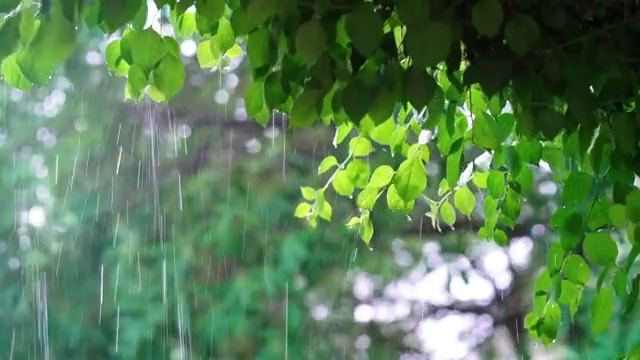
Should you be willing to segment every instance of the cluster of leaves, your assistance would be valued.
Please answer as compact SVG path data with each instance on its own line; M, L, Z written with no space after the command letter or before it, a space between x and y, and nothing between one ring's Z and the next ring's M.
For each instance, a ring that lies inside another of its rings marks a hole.
M544 160L562 187L562 204L552 224L560 233L560 242L551 247L548 267L536 285L536 307L526 322L533 335L547 343L555 338L563 304L574 312L584 286L594 286L599 293L593 302L593 331L601 331L609 324L615 295L631 310L638 298L639 280L627 271L639 253L640 191L633 188L634 174L639 172L637 98L637 43L636 8L624 2L592 1L587 7L545 0L533 3L493 0L306 1L284 0L156 0L157 7L169 10L177 35L199 35L198 59L204 67L220 67L224 59L239 55L238 39L246 51L253 80L244 97L248 114L264 125L273 109L288 113L290 128L310 126L320 120L337 126L336 144L355 130L358 135L349 142L350 154L341 163L329 156L319 168L320 173L336 168L322 189L302 188L303 202L294 213L314 226L319 218L330 220L332 211L324 192L331 186L340 195L355 196L361 213L347 222L369 243L375 231L368 214L385 191L388 206L393 210L410 212L417 200L427 200L434 225L454 224L457 212L470 217L477 206L472 187L486 195L481 203L485 222L478 236L505 244L508 230L516 225L521 209L521 197L532 186L533 168ZM38 9L31 1L1 1L0 12L7 12L0 30L0 40L3 78L22 90L46 80L54 65L63 61L73 48L73 37L81 21L111 33L130 23L122 38L109 44L108 62L117 73L128 76L127 94L136 98L146 89L154 100L168 99L178 91L185 78L175 41L140 26L145 7L143 0L93 1L45 0ZM425 130L434 133L438 152L446 159L446 177L440 185L440 199L426 199L423 194L428 179L424 165L430 158L424 142L416 141ZM407 158L396 170L384 165L372 171L363 158L380 146ZM489 169L482 169L464 157L467 147L478 147L493 156ZM466 166L470 167L472 176L461 177ZM593 273L599 273L596 284L589 282ZM618 249L632 248L628 256Z

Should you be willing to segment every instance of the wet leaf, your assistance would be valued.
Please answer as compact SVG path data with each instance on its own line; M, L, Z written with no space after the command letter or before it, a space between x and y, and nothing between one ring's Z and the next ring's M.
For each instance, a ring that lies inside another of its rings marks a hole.
M618 255L618 249L617 245L609 233L603 232L595 232L593 233L588 233L585 238L583 246L586 257L591 261L597 264L605 266L614 266Z
M417 157L410 158L401 163L397 170L396 175L393 180L393 184L394 184L399 196L406 202L410 202L418 198L425 190L427 183L426 171L421 158L416 156Z
M445 201L440 208L440 215L445 224L452 226L455 224L456 220L456 214L455 210L449 201Z
M454 202L459 211L466 216L470 216L475 208L476 200L475 196L467 186L463 186L457 190L454 194Z
M338 162L335 156L331 155L325 157L322 161L318 167L318 175L320 175L333 168L334 167L338 166Z
M320 117L320 113L322 105L323 95L319 90L311 89L304 91L299 95L295 99L292 106L290 115L289 124L290 128L302 128L310 125L317 121Z
M395 185L390 185L387 191L387 203L390 210L408 213L412 211L414 207L415 200L405 201L399 194L397 189Z
M573 254L569 254L566 259L563 268L563 273L567 278L570 281L577 284L584 285L589 281L590 277L590 267L581 256Z
M596 335L605 331L608 327L609 323L613 316L614 302L614 297L612 289L609 287L601 287L599 290L591 305L591 324L592 332Z
M390 183L395 173L393 169L387 165L382 165L375 169L368 183L367 187L374 188L381 188L386 186Z
M167 100L176 95L182 87L185 79L185 71L184 66L180 60L171 55L167 55L166 54L152 73L152 83L156 88L162 92Z
M504 16L502 6L499 0L478 0L472 8L472 21L474 26L480 35L491 37L497 35L502 25Z
M345 28L354 48L360 53L365 56L371 55L375 50L379 48L382 40L383 32L383 22L379 15L374 12L373 6L367 3L363 3L354 9L351 13L347 15L345 22Z
M296 44L296 52L306 64L313 64L320 55L325 49L327 41L327 36L321 24L318 20L312 20L301 25L296 34L295 42Z
M349 145L349 149L355 157L361 157L369 155L374 149L369 139L364 136L358 136L360 137L355 137L350 140Z
M540 35L539 27L534 19L530 16L520 13L518 13L511 17L504 28L505 36L507 43L516 54L520 55L524 55L531 51L538 42Z

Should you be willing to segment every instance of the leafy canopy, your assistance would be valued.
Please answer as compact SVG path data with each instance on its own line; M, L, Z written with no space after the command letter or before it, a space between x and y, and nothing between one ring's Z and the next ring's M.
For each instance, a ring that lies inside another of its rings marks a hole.
M355 133L348 143L349 153L343 160L329 155L320 165L317 173L328 178L322 188L302 187L303 201L294 212L315 227L319 219L330 220L333 213L325 195L330 189L343 196L354 197L360 213L347 221L347 226L357 230L366 244L373 240L375 226L368 215L381 202L394 211L411 212L417 201L426 201L434 227L452 226L458 217L482 216L485 220L478 237L506 244L508 230L517 225L523 196L532 188L533 168L545 161L562 188L561 205L551 221L560 238L549 250L548 265L536 282L534 307L525 324L533 336L548 344L556 338L563 308L575 314L585 288L595 288L597 294L592 304L592 331L603 332L611 321L616 297L623 305L625 314L631 314L638 297L640 278L628 272L640 251L640 191L633 186L635 174L640 173L639 134L640 119L634 105L638 96L639 8L630 2L596 1L581 2L478 0L472 1L450 0L154 0L174 27L175 36L163 36L145 26L148 10L144 0L0 0L0 70L4 81L23 91L45 83L74 50L75 40L82 29L91 28L122 35L107 46L106 59L111 71L127 78L125 97L138 100L146 95L157 101L167 101L179 91L186 77L177 41L194 36L199 40L197 57L201 67L223 69L231 58L247 53L252 81L244 97L248 113L260 123L267 124L272 109L289 114L289 127L305 127L319 123L336 126L336 146ZM428 177L425 166L434 147L422 140L427 132L446 163L445 177L439 185L438 199L425 196ZM405 160L396 168L386 165L371 169L366 157L385 147ZM466 154L470 147L490 153L490 167L480 167ZM472 175L461 176L468 167Z

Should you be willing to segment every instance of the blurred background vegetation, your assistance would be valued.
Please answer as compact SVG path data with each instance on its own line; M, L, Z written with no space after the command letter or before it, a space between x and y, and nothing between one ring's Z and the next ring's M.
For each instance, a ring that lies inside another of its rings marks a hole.
M471 220L459 214L456 226L436 231L424 215L425 203L410 217L381 210L375 211L376 234L369 249L339 221L323 222L314 230L292 216L303 185L319 186L325 180L315 174L319 162L327 153L344 154L344 149L332 147L333 131L324 128L290 131L282 114L276 114L265 129L246 117L241 96L248 78L241 57L230 59L223 69L200 70L195 59L196 42L185 40L180 47L185 61L190 64L185 88L168 106L149 102L134 104L123 101L123 80L108 73L103 59L106 40L89 32L74 57L46 86L24 94L0 83L0 193L0 359L412 359L614 359L623 350L640 345L640 324L615 325L597 340L590 335L588 310L580 309L576 326L563 329L561 340L546 350L528 341L522 320L530 305L533 283L553 233L546 226L556 206L556 187L551 174L533 168L534 183L517 228L510 234L506 248L474 239L483 219L480 205ZM429 190L435 197L443 165L434 148L429 166ZM346 219L354 210L353 203L334 197L333 219ZM369 159L372 163L391 156L382 149Z

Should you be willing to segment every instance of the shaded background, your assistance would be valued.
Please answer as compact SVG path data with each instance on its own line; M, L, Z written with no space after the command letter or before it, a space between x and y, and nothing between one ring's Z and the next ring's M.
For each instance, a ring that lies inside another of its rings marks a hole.
M327 153L345 157L345 149L332 147L333 129L324 127L293 131L287 130L284 115L276 114L265 129L246 117L241 97L248 77L241 57L229 60L222 69L200 70L195 58L196 42L186 39L180 46L189 70L184 90L169 104L123 102L124 80L107 72L103 57L106 38L86 32L74 57L45 87L24 93L0 84L0 193L0 359L530 359L614 359L619 350L640 344L640 324L613 325L600 339L590 337L588 309L580 309L575 326L563 328L559 341L546 350L531 343L522 325L532 297L532 285L553 235L545 226L556 207L556 186L550 174L535 168L535 184L523 207L521 219L505 248L474 238L482 222L482 197L471 221L459 214L455 226L438 233L424 215L426 204L421 204L410 218L381 208L374 211L375 236L369 249L342 224L355 210L352 201L330 194L335 220L312 229L292 216L303 185L319 186L327 180L316 175L317 165ZM436 196L443 166L434 147L428 168L430 196ZM400 162L381 148L369 159L370 163ZM466 159L486 160L482 154L468 153Z

